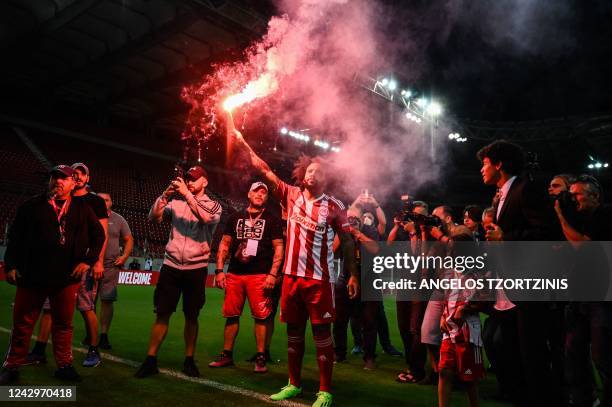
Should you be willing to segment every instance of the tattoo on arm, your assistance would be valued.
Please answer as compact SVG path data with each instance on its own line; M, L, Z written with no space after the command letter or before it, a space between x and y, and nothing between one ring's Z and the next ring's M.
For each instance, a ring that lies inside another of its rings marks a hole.
M232 237L228 235L223 235L222 239L219 245L217 252L217 269L221 269L224 267L225 261L229 252L229 248L231 244Z

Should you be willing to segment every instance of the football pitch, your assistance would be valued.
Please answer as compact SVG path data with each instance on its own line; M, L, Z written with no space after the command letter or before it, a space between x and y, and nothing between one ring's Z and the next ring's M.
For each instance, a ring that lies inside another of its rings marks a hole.
M145 358L151 324L154 318L152 302L154 287L119 286L119 300L115 304L115 315L109 335L113 350L103 352L103 363L96 368L85 368L81 366L84 356L83 352L75 351L75 366L83 378L83 382L77 384L77 402L93 406L123 405L164 406L181 404L188 405L205 402L207 406L259 406L275 404L266 400L267 395L275 392L287 383L286 344L285 325L277 321L270 353L276 362L268 365L269 373L254 375L252 363L244 361L255 352L252 320L246 307L233 356L237 366L211 370L207 365L222 349L224 319L220 316L223 294L220 290L210 288L206 290L207 301L200 315L200 331L195 358L202 375L201 380L192 381L179 374L184 359L183 318L180 312L171 319L169 332L158 357L159 366L166 373L143 379L135 379L133 362L140 363ZM437 406L436 387L395 383L395 376L405 365L402 358L396 358L383 354L379 345L376 371L363 371L361 356L349 355L348 362L334 365L333 391L336 406ZM304 395L294 401L308 406L314 401L318 386L318 371L311 334L307 334L303 374ZM52 377L55 368L50 345L47 349L48 364L44 365L23 367L18 385L58 385L63 384ZM15 288L0 281L0 352L6 352L12 320L11 315ZM491 400L496 391L495 377L489 374L480 385L481 405L493 407L509 405ZM400 349L401 345L395 315L395 304L392 298L386 298L385 306L393 344ZM79 342L85 336L82 317L75 312L74 348L82 348ZM453 395L453 406L467 406L466 395L457 390ZM104 353L112 355L112 361L104 357ZM349 335L349 349L353 345Z

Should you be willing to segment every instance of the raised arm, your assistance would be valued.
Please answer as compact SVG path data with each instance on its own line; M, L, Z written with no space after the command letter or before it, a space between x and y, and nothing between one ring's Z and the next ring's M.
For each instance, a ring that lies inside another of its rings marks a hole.
M236 129L231 112L226 112L226 127L227 137L235 139L239 146L247 151L250 159L251 165L265 177L266 184L270 187L272 192L278 197L280 196L279 186L281 182L280 178L275 174L265 161L260 158L246 141L240 132Z
M168 201L169 197L173 194L175 190L174 186L171 183L162 194L161 196L157 198L152 206L148 215L149 220L157 223L161 223L163 219L164 210L168 205Z

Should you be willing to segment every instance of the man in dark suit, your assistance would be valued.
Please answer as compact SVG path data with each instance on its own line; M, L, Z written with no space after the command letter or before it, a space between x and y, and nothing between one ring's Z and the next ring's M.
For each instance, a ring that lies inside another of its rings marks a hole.
M497 373L501 391L510 397L518 406L538 406L559 405L556 401L559 393L553 383L545 326L548 303L525 302L513 304L502 292L498 299L484 328L483 335L486 350L492 360ZM553 224L544 187L538 188L528 176L523 175L525 164L524 153L521 147L504 140L498 140L482 148L477 155L482 164L481 172L484 184L497 186L497 192L493 204L495 211L495 222L487 229L485 238L489 241L536 241L548 240L551 236L548 226ZM520 355L519 361L515 355Z

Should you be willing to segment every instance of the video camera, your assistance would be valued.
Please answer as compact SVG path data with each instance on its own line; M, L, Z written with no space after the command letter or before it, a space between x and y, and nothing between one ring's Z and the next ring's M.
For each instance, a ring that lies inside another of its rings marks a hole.
M410 196L406 195L402 195L401 199L403 203L401 208L395 215L395 219L401 222L414 222L417 227L423 226L430 227L442 227L443 223L438 217L429 215L425 215L419 214L414 212L414 208L416 207L415 202Z
M568 191L561 191L559 194L550 196L553 206L556 200L558 201L562 212L568 220L570 219L574 219L577 213L577 204L571 193Z

